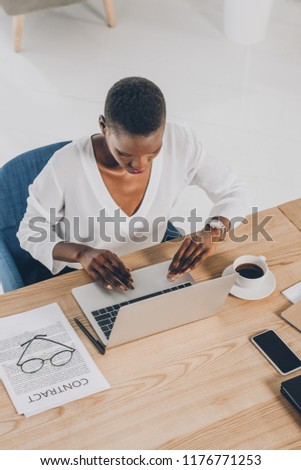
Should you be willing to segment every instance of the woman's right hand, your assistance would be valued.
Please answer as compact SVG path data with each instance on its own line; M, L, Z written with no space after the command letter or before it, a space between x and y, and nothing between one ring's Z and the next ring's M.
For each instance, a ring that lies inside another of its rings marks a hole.
M130 271L118 257L118 256L108 250L91 248L92 247L86 247L81 253L78 261L89 275L103 287L107 289L119 288L123 291L130 289L134 289L132 277Z

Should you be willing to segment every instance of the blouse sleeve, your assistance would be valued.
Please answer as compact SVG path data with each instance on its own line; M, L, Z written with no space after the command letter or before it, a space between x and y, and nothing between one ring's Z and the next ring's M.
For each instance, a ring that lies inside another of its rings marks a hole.
M192 158L187 172L189 185L196 185L203 189L214 204L210 212L210 217L215 216L220 216L225 217L231 221L231 228L241 222L243 218L251 212L250 195L248 185L239 179L227 164L208 154L201 143L200 144L194 136L191 140L191 150Z
M51 158L46 166L29 187L29 196L27 200L27 208L18 230L17 236L20 242L20 246L31 254L33 258L39 261L47 267L53 274L57 274L66 266L65 262L53 260L52 254L54 246L63 239L58 234L58 223L64 218L64 194L58 182Z

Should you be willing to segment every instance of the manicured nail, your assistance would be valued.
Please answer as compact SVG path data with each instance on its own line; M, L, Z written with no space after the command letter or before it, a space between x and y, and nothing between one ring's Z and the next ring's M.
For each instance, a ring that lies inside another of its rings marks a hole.
M107 285L106 287L111 290L112 288L112 286L111 285Z

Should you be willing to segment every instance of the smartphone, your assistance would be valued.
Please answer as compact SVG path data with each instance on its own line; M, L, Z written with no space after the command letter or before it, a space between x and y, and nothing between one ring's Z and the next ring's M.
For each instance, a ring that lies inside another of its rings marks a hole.
M285 375L289 373L293 372L301 368L301 361L294 353L273 330L267 330L263 332L252 337L251 340L254 344L260 351L271 363L277 370L280 374Z

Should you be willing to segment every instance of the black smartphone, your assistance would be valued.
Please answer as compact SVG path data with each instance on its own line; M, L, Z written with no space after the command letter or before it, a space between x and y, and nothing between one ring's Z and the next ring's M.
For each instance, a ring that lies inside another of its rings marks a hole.
M285 375L296 370L301 369L301 361L294 353L284 342L273 330L267 330L263 332L252 337L251 340L254 344L271 363L277 370L280 374Z

